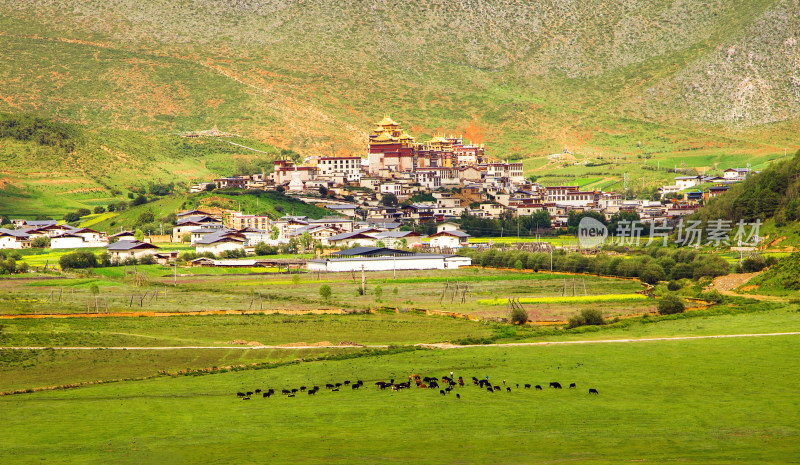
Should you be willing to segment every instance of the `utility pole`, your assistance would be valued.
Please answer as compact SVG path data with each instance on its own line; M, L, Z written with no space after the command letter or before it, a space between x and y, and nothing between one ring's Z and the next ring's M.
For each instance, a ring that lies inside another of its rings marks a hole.
M178 286L177 285L177 256L174 262L174 287Z

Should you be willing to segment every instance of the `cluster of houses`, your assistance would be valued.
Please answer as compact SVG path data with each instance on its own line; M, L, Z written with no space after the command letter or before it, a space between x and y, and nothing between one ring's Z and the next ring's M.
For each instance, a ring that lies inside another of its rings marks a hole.
M467 214L484 218L519 217L547 210L553 227L564 227L571 211L599 211L609 218L620 211L636 211L643 221L664 221L694 213L703 201L725 192L729 184L743 180L751 173L749 168L732 168L724 171L722 176L683 176L675 178L675 185L660 187L661 201L635 200L624 201L621 194L568 186L543 186L524 178L522 163L497 161L488 157L483 146L466 144L462 137L437 135L427 142L418 142L389 116L376 123L368 138L367 156L312 157L299 164L289 160L276 161L273 173L215 179L216 186L264 189L281 188L299 198L325 207L337 214L371 223L410 223L443 222ZM295 228L292 217L276 221L280 240L289 240L293 232L308 232L328 246L328 237L335 236L334 242L342 240L340 234L354 232L356 228L328 221L325 228L319 227L323 220L298 219L306 229ZM269 219L252 217L253 222L241 214L242 223L234 226L237 230L247 227L265 230ZM340 198L348 198L348 204L316 196L322 186ZM391 193L400 204L388 206L380 199ZM682 200L669 198L671 193L684 193ZM423 196L429 200L411 202ZM689 189L704 184L705 189ZM197 185L194 190L204 189L205 185Z
M104 247L109 244L107 234L88 228L79 228L64 224L60 224L54 220L44 220L38 221L20 219L13 220L14 230L0 228L0 248L24 249L32 247L32 242L38 237L44 237L49 238L50 248L57 249L66 249L96 247Z

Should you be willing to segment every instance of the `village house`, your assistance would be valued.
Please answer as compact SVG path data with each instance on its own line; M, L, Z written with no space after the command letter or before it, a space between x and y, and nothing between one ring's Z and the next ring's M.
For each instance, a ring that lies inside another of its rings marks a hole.
M247 241L246 236L235 231L221 230L214 233L208 234L195 242L195 250L197 254L210 252L216 255L226 251L244 249Z
M422 245L422 239L428 237L414 231L397 231L383 231L374 235L377 244L379 242L383 242L384 246L387 247L394 248L403 246L406 247L417 247Z
M430 236L429 244L431 248L438 249L455 249L468 245L468 241L469 235L458 229L458 225L451 223L443 223L437 226L437 233Z
M107 246L107 252L112 256L112 262L122 262L127 259L131 258L140 259L145 256L156 254L159 249L157 246L143 242L134 240L134 241L121 240Z
M31 247L31 239L30 235L22 231L6 229L7 228L0 228L0 249L25 249Z
M184 234L191 233L196 230L204 228L222 228L222 222L217 219L207 215L188 215L178 220L176 225L173 229L173 242L181 242L182 238Z

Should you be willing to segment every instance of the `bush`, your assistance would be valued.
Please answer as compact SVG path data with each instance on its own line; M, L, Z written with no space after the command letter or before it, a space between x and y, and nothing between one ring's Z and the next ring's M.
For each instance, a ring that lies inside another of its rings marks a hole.
M59 263L62 269L66 270L69 269L80 269L93 268L97 266L97 258L93 253L86 251L77 251L79 252L74 252L64 255L59 259Z
M79 217L83 217L91 214L91 212L90 210L85 208L81 208L76 211L76 213Z
M50 243L51 243L50 237L46 236L41 236L34 238L31 243L32 248L46 248L50 247Z
M143 225L155 221L155 219L154 215L152 211L145 211L140 214L137 219L137 224L139 225Z
M80 220L80 216L78 213L72 212L73 213L68 213L63 216L63 220L68 223L71 223L76 222Z
M713 289L701 295L703 299L715 303L721 303L725 300L723 296L717 289Z
M684 304L676 295L672 294L667 294L659 300L658 305L658 312L663 315L667 315L680 313L684 312L685 308Z
M640 274L639 279L643 282L653 285L658 283L658 282L666 279L665 273L661 266L654 264L649 264Z
M743 260L742 265L744 272L757 272L763 270L767 265L766 260L763 256L759 255L754 257L749 257Z
M93 213L98 214L100 214L105 213L106 209L105 207L101 206L97 206L93 209Z
M322 298L327 301L330 298L332 294L331 288L328 284L323 284L319 289L319 293Z
M263 242L259 242L254 248L256 256L270 255L274 255L278 253L278 249Z
M606 323L600 310L594 309L584 309L578 314L571 316L568 321L568 328L573 328L590 325L605 325Z
M181 240L182 243L187 243L191 242L191 234L187 232L182 235L180 240Z
M379 285L374 288L374 295L379 299L382 297L383 291L381 286Z
M523 265L521 260L516 260L514 264L514 268L517 270L521 270L523 269Z
M139 263L143 265L151 265L156 263L156 258L152 255L144 255L146 256L142 256L139 260Z
M131 202L133 206L143 205L143 204L147 203L147 201L146 197L140 194L141 195L136 196Z
M670 291L674 292L679 290L683 287L682 286L680 282L675 280L673 280L668 283L667 288Z
M523 308L519 307L514 307L510 313L509 318L512 324L523 324L527 323L529 316L527 312Z
M99 288L97 284L93 283L90 287L89 289L91 294L94 295L96 295L100 293L100 292Z
M359 285L356 289L356 296L361 296L365 295L365 289L361 286Z

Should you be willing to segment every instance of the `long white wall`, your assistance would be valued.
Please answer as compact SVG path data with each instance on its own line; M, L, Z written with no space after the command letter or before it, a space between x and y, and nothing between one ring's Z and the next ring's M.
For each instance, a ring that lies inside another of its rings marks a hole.
M439 255L434 255L423 257L395 257L357 258L347 258L324 260L311 260L306 264L309 271L343 272L364 270L371 271L412 270L443 269L456 269L460 266L467 266L471 264L471 260L466 257L457 257L453 260Z

